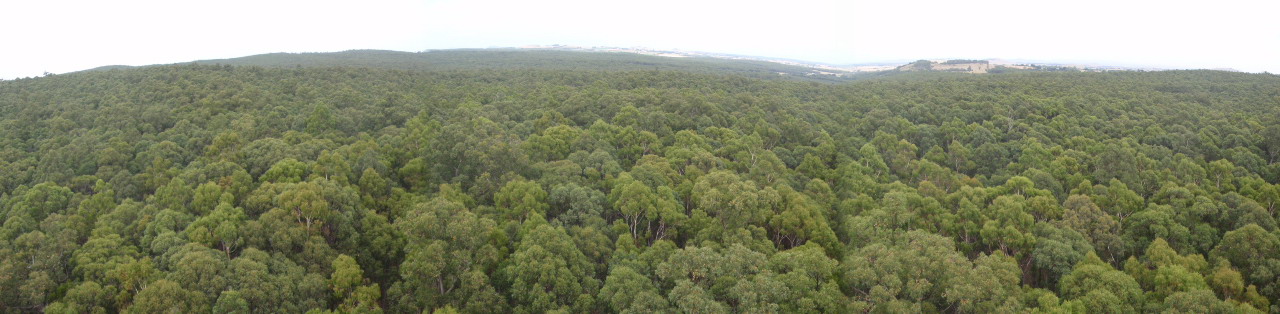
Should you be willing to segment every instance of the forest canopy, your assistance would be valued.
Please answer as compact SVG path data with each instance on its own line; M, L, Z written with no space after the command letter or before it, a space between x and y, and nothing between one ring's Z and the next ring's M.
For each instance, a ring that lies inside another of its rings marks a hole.
M607 61L593 60L580 67L281 66L188 64L101 70L0 82L0 312L95 313L207 312L576 313L655 312L1280 312L1280 76L1208 71L965 74L914 73L851 81L769 77L715 66L609 68Z

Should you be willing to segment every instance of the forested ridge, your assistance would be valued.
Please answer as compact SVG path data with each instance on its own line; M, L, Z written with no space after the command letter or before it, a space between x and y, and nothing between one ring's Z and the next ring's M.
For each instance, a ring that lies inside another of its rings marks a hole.
M346 312L436 313L795 312L1053 312L1094 313L1181 312L1280 312L1280 76L1210 71L992 74L915 73L839 83L763 78L738 73L671 69L454 68L425 70L370 67L271 67L187 64L104 70L0 82L0 312L99 313L255 313Z
M710 74L743 76L764 79L784 79L835 82L868 76L851 73L841 76L807 67L755 60L734 60L710 57L666 57L617 52L596 52L547 49L494 49L453 49L410 52L379 50L356 50L328 53L273 53L226 59L200 60L189 62L193 64L297 68L334 67L391 69L421 71L478 70L551 70L574 71L578 70L620 72L633 71L674 71ZM102 70L132 68L125 66L108 66L89 70Z

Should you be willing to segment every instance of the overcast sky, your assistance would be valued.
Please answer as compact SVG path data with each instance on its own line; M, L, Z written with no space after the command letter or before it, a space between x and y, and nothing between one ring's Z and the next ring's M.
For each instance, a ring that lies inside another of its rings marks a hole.
M539 44L636 47L743 54L841 64L949 58L992 58L1173 68L1231 68L1247 71L1280 73L1280 0L1152 1L1097 0L1033 1L788 0L771 2L732 0L699 1L683 0L612 1L608 0L450 0L440 1L376 0L333 2L310 0L133 1L69 0L17 0L0 4L0 79L76 71L106 65L144 65L232 57L274 52L319 52L365 49L416 51L431 49L505 47Z

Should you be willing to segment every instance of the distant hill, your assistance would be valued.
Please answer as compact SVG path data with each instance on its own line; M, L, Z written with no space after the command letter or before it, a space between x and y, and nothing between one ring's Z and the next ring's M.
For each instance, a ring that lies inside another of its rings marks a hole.
M952 59L954 60L920 60L899 66L885 73L878 74L879 76L892 75L903 72L945 72L983 74L990 73L1026 72L1096 72L1119 71L1157 71L1169 69L1139 68L1118 66L1071 64L1064 64L1033 62L1013 62L997 59L985 60ZM1230 69L1216 69L1214 70L1235 71Z
M906 72L917 71L953 72L983 74L986 73L997 73L1022 70L1046 70L1036 66L1026 65L1000 64L995 64L987 60L970 60L957 59L953 60L939 61L920 60L897 67L894 71L902 71Z
M136 68L135 66L121 65L109 65L107 66L102 66L87 70L85 71L99 71L106 70L121 69L125 69Z
M273 53L226 59L200 60L191 63L242 66L279 67L356 67L435 71L486 69L535 69L603 71L669 70L702 73L732 74L758 78L807 80L812 81L846 81L852 77L801 66L751 60L735 60L707 57L669 57L620 52L595 52L552 50L510 49L455 49L420 52L408 52L377 50L356 50L328 53ZM88 71L128 68L125 66L109 66L92 69Z

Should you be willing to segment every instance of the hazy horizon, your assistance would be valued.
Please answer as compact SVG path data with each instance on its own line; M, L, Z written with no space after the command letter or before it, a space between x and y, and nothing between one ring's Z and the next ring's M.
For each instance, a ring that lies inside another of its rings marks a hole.
M0 52L0 78L7 79L77 71L111 65L146 65L229 58L277 52L330 52L363 49L406 51L547 45L638 47L770 57L839 65L895 62L923 59L997 59L1169 69L1232 69L1249 72L1280 72L1280 29L1269 24L1280 4L1245 1L1220 1L1211 6L1144 1L1120 3L1092 0L1059 6L1007 1L975 1L971 2L911 1L888 3L804 0L782 3L657 0L638 5L575 0L556 0L532 3L508 1L430 1L386 0L365 2L358 6L337 3L289 0L265 3L246 0L234 0L208 4L176 4L151 0L110 3L70 0L20 3L0 16L14 25L39 25L27 28L10 28L4 33L10 48Z

